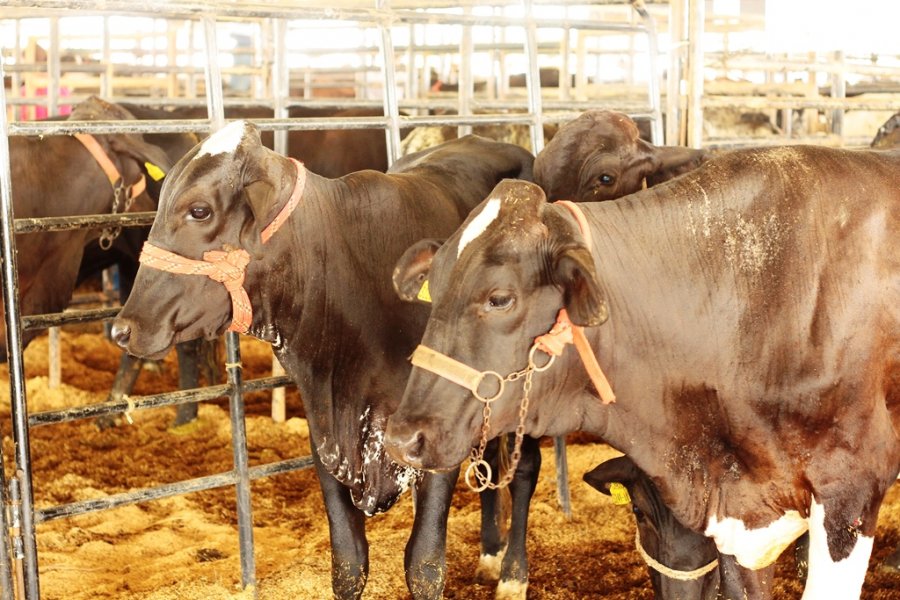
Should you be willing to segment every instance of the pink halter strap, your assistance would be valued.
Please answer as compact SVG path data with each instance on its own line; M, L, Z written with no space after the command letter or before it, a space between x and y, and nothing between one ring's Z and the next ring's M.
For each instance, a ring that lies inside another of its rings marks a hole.
M140 263L156 269L179 274L204 275L223 284L231 296L232 304L232 322L228 330L244 334L248 333L252 320L252 308L247 292L243 287L246 269L251 257L246 250L226 246L224 251L208 251L203 254L203 260L190 259L155 246L148 241L144 245L139 259ZM306 180L306 170L302 163L294 159L289 159L297 166L297 175L294 189L288 201L269 225L261 231L261 240L264 245L289 217L298 204L302 196Z
M554 356L561 355L566 345L574 343L584 366L603 403L608 404L615 402L615 395L608 380L600 367L581 326L574 325L570 320L566 311L563 307L558 314L556 322L549 332L535 338L534 342L540 350ZM591 236L587 221L581 209L574 203L570 201L557 201L556 204L561 204L571 211L579 225L582 234L585 238L589 252L591 249Z

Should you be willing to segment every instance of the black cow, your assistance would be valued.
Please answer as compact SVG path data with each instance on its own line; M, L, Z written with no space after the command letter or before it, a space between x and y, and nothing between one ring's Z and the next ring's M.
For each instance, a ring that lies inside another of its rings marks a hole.
M621 197L668 180L695 168L708 158L707 151L674 146L656 146L641 139L638 125L624 113L597 109L587 111L573 120L562 125L536 158L534 165L535 182L543 188L550 200L569 200L583 202L609 200Z
M584 481L605 495L614 495L613 484L623 485L627 492L618 502L627 502L631 504L637 527L636 546L647 563L656 597L662 599L698 599L770 597L774 574L774 564L758 572L742 568L730 555L719 555L710 539L687 528L678 521L662 500L658 490L649 477L644 473L625 455L605 461L584 475Z
M482 431L482 407L465 388L435 376L446 354L479 372L515 373L528 364L543 368L547 356L530 348L565 310L573 325L559 330L585 334L615 393L615 402L598 375L594 386L570 352L547 372L533 373L532 400L520 425L529 435L558 435L579 429L595 433L626 454L652 479L675 517L688 528L715 538L718 549L749 569L765 568L803 531L811 532L806 597L858 597L873 542L879 504L900 470L900 248L900 154L799 146L732 151L681 177L611 203L580 204L594 243L588 244L569 207L548 204L540 187L524 182L503 182L433 257L430 280L432 313L401 405L388 421L386 444L390 455L419 469L453 468L463 460ZM518 395L514 390L493 401L489 437L519 426ZM491 379L466 385L486 397L497 391ZM584 362L594 371L590 351Z
M399 255L416 239L449 236L478 201L504 177L531 177L532 156L524 149L471 136L431 149L406 163L405 172L385 174L367 170L333 180L321 177L263 147L256 127L237 120L221 130L182 159L168 177L132 293L113 325L113 336L127 352L150 358L163 356L177 341L221 335L230 324L272 344L276 355L299 388L309 424L312 453L327 507L332 543L332 578L334 594L340 598L359 598L368 573L368 543L365 536L365 517L388 509L407 486L416 485L415 520L405 559L408 586L415 598L440 598L445 580L445 531L450 498L458 473L424 474L391 461L381 449L387 415L397 406L409 371L407 358L419 340L429 312L426 307L401 303L391 288L391 271ZM225 282L229 290L205 276L164 273L159 267L187 272L205 272ZM533 470L515 480L532 490L537 473ZM523 458L518 471L530 469ZM275 222L284 226L272 235Z
M100 214L125 210L130 187L143 179L147 182L146 161L166 171L175 161L159 147L143 140L140 134L110 134L92 136L117 170L123 182L119 205L114 209L114 185L88 149L72 135L18 136L9 138L14 217L33 218ZM75 285L84 246L101 234L98 230L81 229L55 232L40 232L16 235L16 241L21 315L27 315L61 311L69 304ZM69 120L127 120L135 117L121 107L93 97L73 107ZM154 210L155 202L145 191L133 197L132 210ZM7 358L5 320L1 320L0 357ZM192 136L179 134L183 149L190 148L197 140ZM22 333L23 347L40 333L33 330Z
M387 152L384 132L381 128L350 130L292 130L288 132L288 156L301 160L308 169L322 176L334 178L365 169L385 170L387 166ZM101 271L114 265L118 266L120 298L123 304L130 293L137 270L139 254L149 232L149 227L125 229L109 249L102 249L97 241L86 246L79 274L79 281L95 276ZM179 388L186 389L199 387L201 374L209 384L220 382L221 374L217 341L197 339L176 344L179 369ZM207 107L178 107L171 109L158 109L137 104L123 103L123 107L136 118L144 120L173 119L198 119L207 117ZM137 379L143 362L124 353L109 397L110 401L120 400L124 394L130 394ZM292 106L288 116L295 118L346 118L384 115L380 109L315 109ZM197 143L196 137L186 146L184 134L151 134L148 139L167 151L173 165ZM226 107L225 118L273 118L273 109L262 106ZM178 426L194 420L197 415L197 403L179 404L173 426ZM148 188L154 201L159 198L161 182L148 177ZM274 132L265 131L261 135L264 146L274 148ZM101 426L112 424L110 419L100 419ZM194 135L205 137L205 131L199 129Z

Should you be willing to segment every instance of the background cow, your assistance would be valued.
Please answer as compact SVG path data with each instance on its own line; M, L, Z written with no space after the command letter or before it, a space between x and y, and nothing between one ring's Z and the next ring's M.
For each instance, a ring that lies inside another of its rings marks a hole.
M18 218L32 218L99 214L114 212L114 187L91 153L73 135L15 136L9 138L14 216ZM85 244L99 236L99 230L82 229L56 232L40 232L16 235L16 241L21 315L27 315L61 311L69 304L75 285ZM93 136L120 174L126 189L143 178L148 181L145 163L149 162L166 171L174 162L170 155L179 156L196 143L196 137L180 134L168 139L167 151L145 141L140 134L110 134ZM135 117L120 106L93 97L75 106L69 118L73 120L127 120ZM134 198L133 210L153 210L156 202L144 192ZM6 359L5 319L0 324L3 330L0 340L0 355ZM23 347L40 333L32 329L22 334ZM117 210L126 210L124 202Z
M657 484L666 504L685 526L714 538L720 551L751 570L766 567L801 533L810 530L810 559L805 598L855 597L859 594L871 549L879 505L900 469L900 392L895 386L900 362L900 228L900 155L800 146L730 152L679 178L615 202L581 204L594 242L588 246L568 208L547 204L541 188L524 182L503 182L434 256L431 271L432 315L421 344L480 370L508 373L523 369L535 337L548 331L563 306L575 326L589 326L588 338L616 393L614 404L600 403L584 371L568 354L547 374L535 376L531 403L523 424L529 435L555 435L580 429L595 433L626 454ZM423 368L414 368L401 405L389 419L386 442L392 456L418 468L447 469L461 462L481 431L481 408L468 391ZM519 400L507 392L494 402L490 436L516 428Z
M611 486L617 483L625 487L628 497L624 499L631 505L639 536L636 540L636 546L659 565L647 564L656 597L660 599L701 599L763 597L771 597L771 587L774 580L774 564L760 571L750 571L737 564L733 557L719 554L710 539L683 526L664 503L655 485L626 455L605 461L584 475L584 481L605 495L612 495ZM716 568L708 570L714 563Z
M642 139L637 123L623 113L605 110L589 110L561 127L536 158L534 166L535 182L543 188L550 200L594 201L611 200L657 184L694 169L707 159L706 151L672 146L655 146Z
M531 177L532 155L523 149L470 136L426 152L400 173L358 172L336 180L323 178L263 147L257 128L240 121L230 124L185 156L167 178L157 216L142 261L161 254L178 263L160 249L193 259L224 248L227 265L216 270L227 273L233 300L221 284L206 277L172 274L141 265L133 292L113 326L113 336L127 352L151 358L163 356L176 341L219 335L230 325L249 320L246 331L272 344L277 357L300 390L309 426L312 452L325 499L331 532L333 591L338 598L359 598L368 572L368 544L365 537L365 517L388 509L409 485L417 485L415 522L405 557L408 586L416 599L441 596L446 571L444 555L446 520L457 473L423 474L391 461L382 450L386 415L397 406L409 369L406 359L420 338L429 311L424 307L401 303L391 288L391 271L399 255L416 239L448 236L475 205L503 177ZM537 472L525 475L523 485L532 490ZM282 230L268 237L271 223L285 223ZM208 261L218 260L223 254L205 255Z

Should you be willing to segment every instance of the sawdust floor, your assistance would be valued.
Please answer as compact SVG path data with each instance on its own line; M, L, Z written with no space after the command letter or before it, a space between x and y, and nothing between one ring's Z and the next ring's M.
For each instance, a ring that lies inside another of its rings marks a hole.
M229 487L43 523L36 528L41 590L44 600L94 600L104 598L204 600L252 598L250 592L241 590L233 488ZM134 424L101 431L89 420L31 429L35 502L41 507L93 498L137 488L223 472L231 469L230 430L225 401L202 405L198 425L179 432L168 429L175 409L165 408L135 413ZM570 440L569 459L574 516L567 520L557 506L551 447L544 448L544 468L531 510L529 545L531 571L529 597L545 599L652 599L648 575L633 547L633 523L629 509L614 504L581 481L581 474L615 452L606 446ZM330 560L328 534L322 500L313 470L268 477L253 484L253 519L259 599L330 598ZM25 354L27 389L30 412L103 401L112 381L120 353L100 334L86 328L62 332L62 388L48 390L46 336L33 342ZM368 520L372 571L364 597L371 600L407 598L401 558L413 515L408 494L391 511ZM479 504L475 495L460 486L454 499L449 525L447 598L493 599L493 588L475 584L472 577L478 555ZM252 465L309 454L307 431L296 392L288 392L288 421L277 425L269 417L269 392L247 397L249 445ZM862 597L869 599L900 598L900 576L878 571L877 565L900 540L900 486L895 486L881 512L874 554ZM143 372L135 393L143 394L174 389L177 375L173 352L158 372ZM245 379L267 375L271 364L268 346L253 340L242 341ZM0 368L0 423L7 468L12 455L6 366ZM787 552L780 560L776 598L799 598L801 591L793 576L793 561Z

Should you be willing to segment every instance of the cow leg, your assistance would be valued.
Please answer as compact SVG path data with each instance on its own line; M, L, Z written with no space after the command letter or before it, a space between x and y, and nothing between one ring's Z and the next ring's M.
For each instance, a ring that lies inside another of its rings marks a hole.
M369 567L368 552L368 544L365 533L365 516L353 503L348 488L335 479L323 466L315 449L315 444L311 443L315 467L323 494L329 526L332 555L332 587L334 598L338 600L357 600L361 597L367 580Z
M509 532L507 548L501 564L500 578L495 597L499 600L525 600L528 582L528 563L526 547L527 525L530 502L537 483L542 461L538 439L525 435L522 443L520 459L513 479L509 486L512 499L512 515Z
M859 499L848 503L830 502L819 504L814 497L810 507L809 526L809 556L807 580L802 599L809 600L840 598L859 598L874 541L875 520L877 516L878 502L873 507L861 512ZM858 517L847 517L855 513Z
M442 598L446 575L446 536L448 516L453 492L459 473L458 468L447 472L425 473L416 487L414 524L405 550L404 561L407 585L412 597L417 600L436 600Z
M721 600L767 600L773 598L773 587L775 571L775 563L761 569L754 570L743 567L737 561L733 555L719 554L719 569L720 574L718 596Z
M500 574L501 562L506 551L508 528L506 524L509 517L511 500L508 487L499 490L488 488L480 493L481 513L481 552L475 574L475 580L480 583L494 583L499 580ZM499 474L500 468L499 451L501 442L505 444L506 435L492 439L487 445L483 458L491 465L495 482Z
M143 360L123 352L120 360L120 364L107 400L111 402L121 401L124 395L131 393L142 366ZM111 416L101 416L96 419L95 423L102 430L115 426L115 419Z

